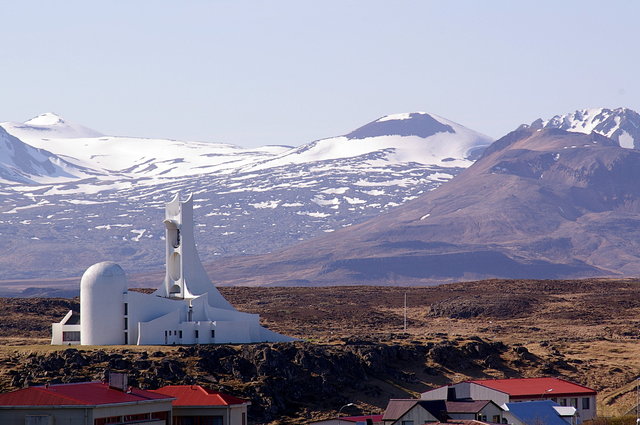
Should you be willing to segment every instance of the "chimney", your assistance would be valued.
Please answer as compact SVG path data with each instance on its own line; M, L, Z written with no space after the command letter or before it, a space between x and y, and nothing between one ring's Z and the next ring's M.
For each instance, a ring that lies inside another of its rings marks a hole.
M129 388L128 383L128 377L127 373L117 372L109 372L109 388L119 390L125 392Z

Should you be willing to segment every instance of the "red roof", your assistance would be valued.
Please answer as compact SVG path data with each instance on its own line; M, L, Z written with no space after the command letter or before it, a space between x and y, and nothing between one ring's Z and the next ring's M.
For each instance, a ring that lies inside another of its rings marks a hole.
M559 396L578 395L595 395L598 393L593 389L558 378L553 378L546 377L542 378L502 379L478 380L467 381L509 394L511 398L551 398Z
M249 401L222 393L204 388L198 385L172 385L163 387L152 391L158 394L163 394L176 398L172 403L173 406L225 406L243 404Z
M30 387L6 393L0 395L0 407L7 406L90 406L160 400L171 400L169 396L133 388L127 392L110 388L108 384L100 382L85 382L83 383L59 384L47 386Z

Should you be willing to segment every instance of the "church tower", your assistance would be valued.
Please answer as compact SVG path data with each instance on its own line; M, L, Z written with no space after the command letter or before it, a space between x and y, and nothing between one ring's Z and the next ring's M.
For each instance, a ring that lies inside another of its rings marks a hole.
M193 200L191 194L184 202L180 202L178 193L173 200L166 204L164 225L165 226L166 262L166 273L163 286L156 291L157 295L173 299L188 299L208 293L209 306L225 309L235 310L231 305L219 292L210 280L200 261L195 244L193 229Z

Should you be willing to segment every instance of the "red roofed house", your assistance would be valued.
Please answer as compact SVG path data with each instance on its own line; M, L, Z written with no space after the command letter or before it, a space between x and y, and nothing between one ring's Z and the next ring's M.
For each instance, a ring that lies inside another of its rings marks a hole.
M247 407L251 402L233 396L210 390L197 385L170 385L151 391L157 394L173 397L173 425L247 425Z
M426 400L493 400L497 405L502 405L508 402L550 400L556 402L562 406L571 406L576 408L581 421L593 419L596 415L596 390L558 378L542 377L544 378L500 379L474 380L461 382L457 384L437 388L421 394L421 399Z
M115 425L133 423L143 425L171 425L171 407L172 397L158 393L127 387L125 378L124 386L118 387L101 382L92 382L50 385L29 387L0 395L0 425Z

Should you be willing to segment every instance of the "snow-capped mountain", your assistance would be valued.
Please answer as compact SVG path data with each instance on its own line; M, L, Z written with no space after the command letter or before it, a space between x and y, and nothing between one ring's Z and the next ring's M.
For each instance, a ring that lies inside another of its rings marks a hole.
M0 237L0 279L78 275L96 261L111 259L131 270L160 269L164 262L162 217L164 203L177 192L195 194L196 237L202 259L206 261L218 256L269 252L325 232L330 232L382 213L441 185L470 165L475 155L490 143L489 138L443 118L424 113L409 113L383 117L343 136L313 142L299 147L271 146L248 149L222 143L198 142L106 136L65 138L55 136L55 130L41 130L51 137L43 137L36 131L23 131L26 124L1 124L10 132L22 135L23 141L35 147L47 149L71 164L93 170L93 175L69 178L63 183L31 184L7 184L0 187L0 235L11 235L11 243ZM64 255L51 256L51 250L64 245ZM39 127L56 126L56 119L49 122L37 121Z
M90 137L99 137L103 135L96 131L75 123L69 122L65 120L57 114L51 112L42 114L23 123L6 122L0 124L3 127L11 134L23 140L41 140L45 141L51 138L65 138L63 139Z
M591 109L584 109L562 115L557 115L548 120L539 119L535 121L530 125L533 129L550 128L559 128L567 131L584 133L588 134L594 132L610 138L618 142L621 147L633 149L640 149L640 114L630 109L626 108L606 109L608 108L593 108Z
M290 149L286 146L269 146L253 149L247 149L224 143L176 141L177 140L105 136L95 131L79 125L70 123L55 114L45 113L22 124L10 123L0 124L10 133L32 146L54 152L66 160L78 166L93 169L96 173L127 178L149 178L160 177L164 179L216 172L231 172L244 165L249 164L261 159L265 159ZM158 183L154 180L145 183Z
M404 164L412 162L447 167L469 167L478 154L492 142L491 138L436 115L420 112L384 116L343 136L319 140L293 149L267 161L245 168L256 170L286 165L367 156L370 164L374 161L381 161L384 165Z
M16 183L38 184L60 182L88 177L90 173L67 162L54 154L43 149L34 148L8 133L0 126L0 183Z

